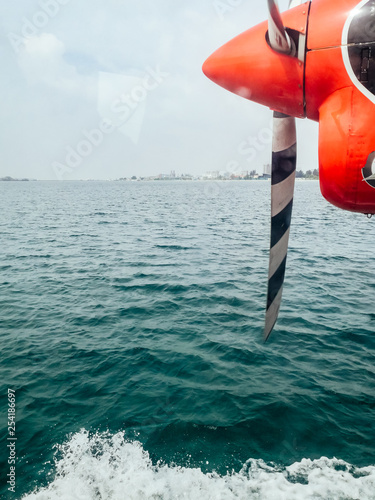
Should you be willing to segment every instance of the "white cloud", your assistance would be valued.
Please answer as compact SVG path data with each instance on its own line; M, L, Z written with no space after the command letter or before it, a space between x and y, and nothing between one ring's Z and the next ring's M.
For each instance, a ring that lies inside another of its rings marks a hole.
M53 34L47 33L42 33L41 35L37 36L30 37L25 40L25 53L31 57L38 58L42 58L49 61L53 60L57 57L60 58L64 54L65 50L64 44L56 38Z
M28 83L35 85L45 85L56 89L66 94L77 94L84 97L93 99L96 92L93 86L94 82L92 78L80 75L75 67L65 61L64 56L66 51L64 43L53 34L49 33L44 33L24 39L24 47L18 52L18 63Z

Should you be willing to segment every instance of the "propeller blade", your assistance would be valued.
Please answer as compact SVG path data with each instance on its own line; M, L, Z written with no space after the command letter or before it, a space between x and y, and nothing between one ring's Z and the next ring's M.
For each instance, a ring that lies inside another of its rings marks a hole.
M268 0L269 15L268 26L268 34L270 46L276 51L281 53L288 54L292 51L292 44L290 38L287 33L283 24L278 5L276 0Z
M289 236L292 211L296 165L296 133L295 118L274 111L272 154L271 199L271 237L266 317L264 333L264 339L267 340L276 322L280 307L285 273Z

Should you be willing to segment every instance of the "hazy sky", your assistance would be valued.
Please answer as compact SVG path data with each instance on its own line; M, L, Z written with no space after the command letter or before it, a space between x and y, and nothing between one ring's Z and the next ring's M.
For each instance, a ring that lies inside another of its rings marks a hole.
M170 172L199 174L213 170L226 171L263 170L263 165L269 162L271 145L266 143L272 115L268 109L231 94L210 82L201 71L202 62L219 46L267 17L267 3L253 0L136 0L17 0L17 2L2 2L0 8L1 105L0 110L0 176L27 177L42 179L111 179L133 175L144 176ZM304 170L317 168L317 124L303 120L298 120L299 168ZM257 149L251 148L249 141L259 138ZM287 9L288 0L281 0L281 10Z

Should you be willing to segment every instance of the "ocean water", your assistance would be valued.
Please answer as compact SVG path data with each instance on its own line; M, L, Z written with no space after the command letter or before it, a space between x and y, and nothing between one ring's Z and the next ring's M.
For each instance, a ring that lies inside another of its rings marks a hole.
M361 215L340 212L322 199L317 181L297 181L287 273L280 318L268 343L262 341L267 279L269 235L269 182L0 182L0 304L1 498L36 500L123 500L232 500L375 499L375 329L374 222ZM9 431L7 427L8 389L15 390L16 421L15 432L15 492L9 490Z

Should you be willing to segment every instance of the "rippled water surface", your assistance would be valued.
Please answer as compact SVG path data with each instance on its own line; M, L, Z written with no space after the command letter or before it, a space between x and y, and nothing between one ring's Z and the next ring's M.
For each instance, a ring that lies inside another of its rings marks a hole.
M0 187L1 230L0 263L1 350L0 387L2 415L1 490L4 498L53 499L280 499L375 499L375 329L374 222L360 215L341 212L322 200L317 182L297 182L287 274L280 319L267 345L262 342L267 279L269 232L269 182L196 182L1 182ZM16 391L16 431L17 441L16 494L7 490L8 457L6 419L8 387Z

